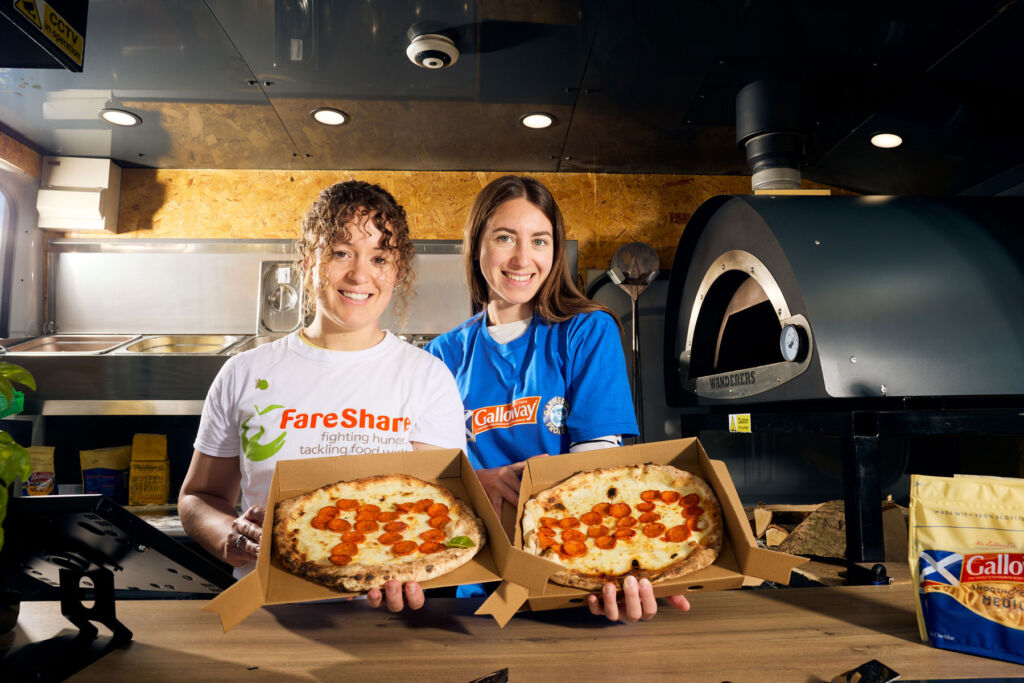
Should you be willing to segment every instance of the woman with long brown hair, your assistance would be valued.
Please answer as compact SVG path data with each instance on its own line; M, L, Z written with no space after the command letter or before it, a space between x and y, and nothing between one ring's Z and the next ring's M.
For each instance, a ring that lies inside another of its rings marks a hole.
M638 432L616 320L607 308L584 297L573 284L566 253L566 232L562 214L548 189L534 178L508 175L492 181L478 193L466 222L463 253L472 300L479 313L451 331L433 340L426 349L443 360L455 376L466 412L469 457L499 515L504 501L517 504L520 478L527 457L581 451L620 445L622 435L634 435ZM650 582L629 577L624 583L626 621L652 617L657 609ZM588 598L591 611L617 621L620 616L614 584L608 583L603 593L603 606L595 595ZM685 598L679 595L672 603L682 609L689 608Z

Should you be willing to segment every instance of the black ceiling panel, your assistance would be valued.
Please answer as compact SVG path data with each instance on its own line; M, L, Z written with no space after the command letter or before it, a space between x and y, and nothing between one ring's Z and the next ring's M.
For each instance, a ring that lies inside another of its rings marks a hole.
M91 0L84 72L29 67L27 49L5 39L0 60L0 127L45 153L111 157L124 164L164 168L220 168L589 171L617 173L750 174L735 134L735 94L747 84L765 78L783 78L799 85L804 177L862 192L936 195L1014 191L1024 180L1024 140L1016 103L1022 99L1024 0L827 3L809 0L734 0L511 2L504 0L383 0L252 0L242 12L235 0ZM454 66L438 70L419 69L405 55L410 33L440 31L453 38L461 53ZM139 128L115 129L95 118L104 105L130 108L144 118ZM352 117L344 126L329 128L313 122L308 113L316 106L335 106ZM518 125L521 115L542 110L554 115L554 126L537 132ZM873 132L898 132L906 142L895 150L878 150L868 143Z

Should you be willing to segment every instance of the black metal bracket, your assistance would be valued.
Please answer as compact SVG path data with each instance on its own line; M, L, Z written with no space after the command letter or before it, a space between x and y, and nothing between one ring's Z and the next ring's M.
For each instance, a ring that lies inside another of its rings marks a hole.
M95 621L102 624L112 631L114 643L123 643L131 640L134 634L117 619L113 575L109 569L101 567L90 571L63 568L59 570L61 607L62 614L79 629L81 638L93 639L97 637L99 630L91 623ZM94 598L92 607L86 607L82 599L81 582L83 578L88 578L93 582Z

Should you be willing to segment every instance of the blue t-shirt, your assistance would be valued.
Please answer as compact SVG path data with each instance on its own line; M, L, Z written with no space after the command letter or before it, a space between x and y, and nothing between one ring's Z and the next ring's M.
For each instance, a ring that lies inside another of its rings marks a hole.
M454 375L463 400L470 461L477 470L508 465L542 453L555 454L568 453L570 444L612 434L635 435L638 431L618 329L612 317L603 312L579 313L563 323L549 323L535 314L527 331L507 344L499 344L488 334L484 312L430 342L426 349L444 362Z

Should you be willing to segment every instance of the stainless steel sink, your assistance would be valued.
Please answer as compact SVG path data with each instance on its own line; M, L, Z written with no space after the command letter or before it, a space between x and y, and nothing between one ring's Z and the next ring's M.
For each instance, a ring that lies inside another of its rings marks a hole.
M286 335L277 334L279 335L264 335L251 337L230 349L229 353L232 355L253 349L276 340Z
M138 338L138 335L50 335L28 339L6 347L7 352L11 354L25 353L34 354L102 354Z
M242 339L246 335L188 334L158 335L144 337L140 340L118 349L117 353L142 354L217 354L224 351Z

